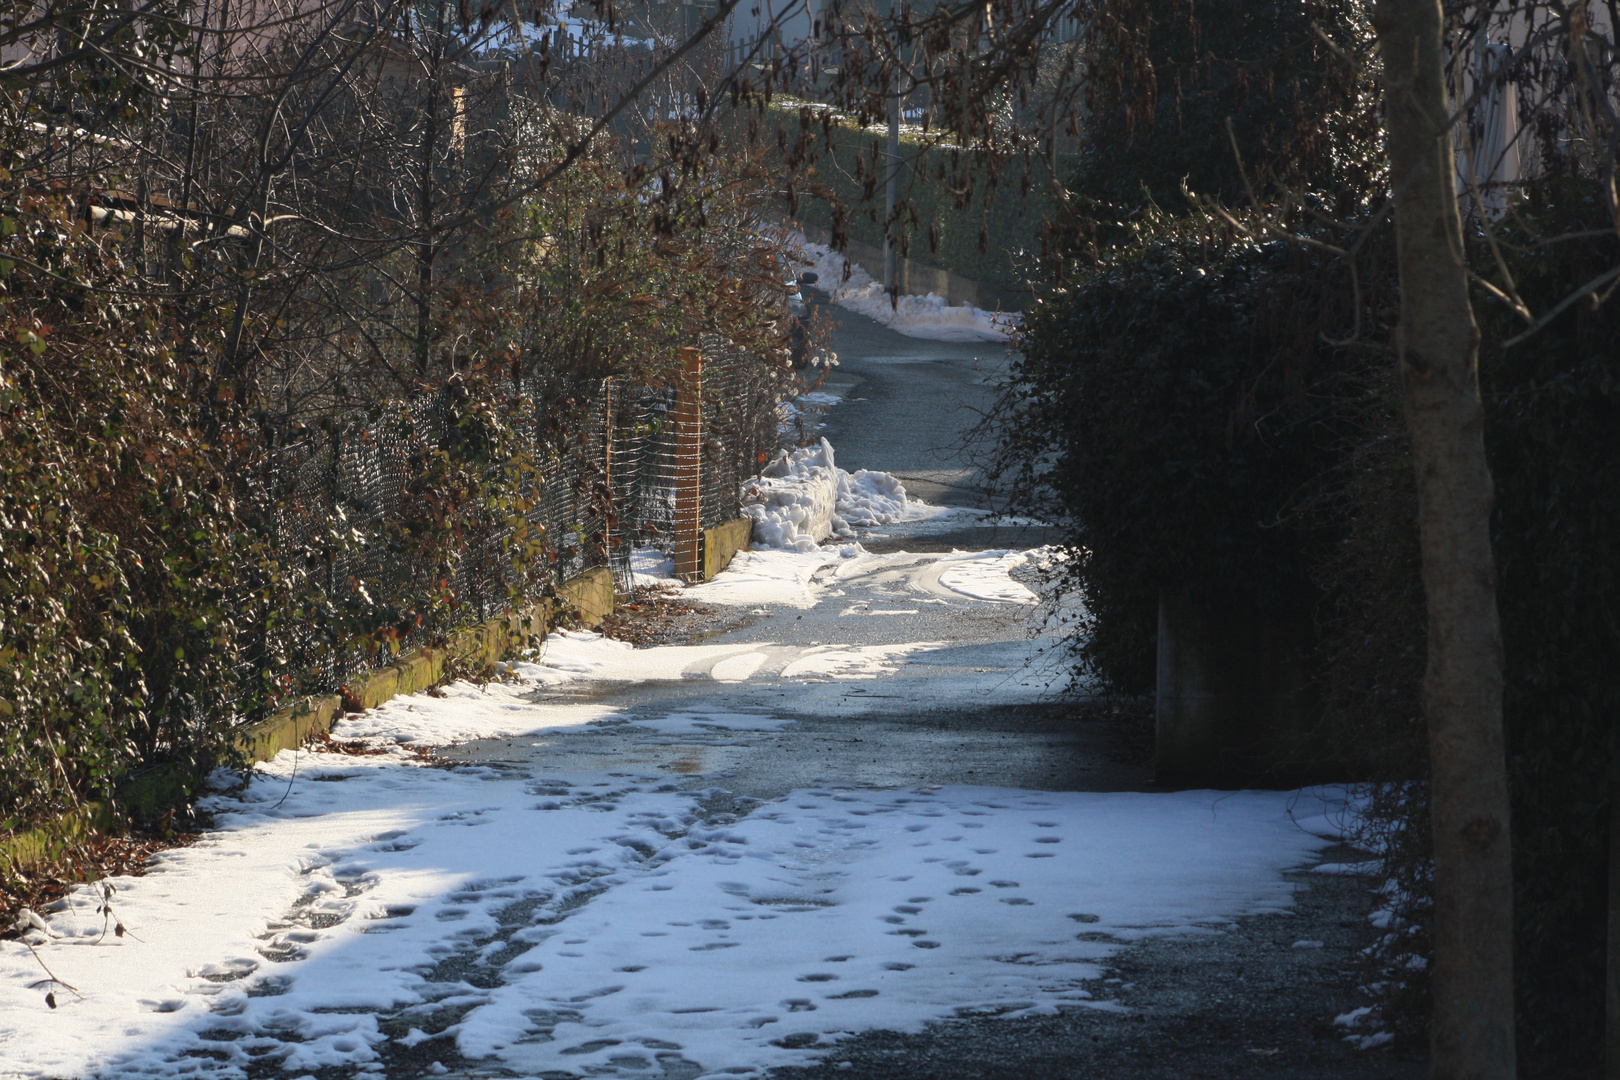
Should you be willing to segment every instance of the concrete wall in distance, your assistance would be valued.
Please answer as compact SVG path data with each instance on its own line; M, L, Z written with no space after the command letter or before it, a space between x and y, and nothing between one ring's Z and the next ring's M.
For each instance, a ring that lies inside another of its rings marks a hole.
M913 258L897 257L896 264L899 291L905 295L926 295L932 293L943 297L952 305L966 304L986 310L1021 311L1030 303L1030 294L977 281ZM847 252L848 258L863 267L875 278L881 278L883 271L883 253L881 248L851 239ZM812 243L828 244L831 235L827 230L814 226L799 226ZM837 283L821 282L816 287L825 290Z

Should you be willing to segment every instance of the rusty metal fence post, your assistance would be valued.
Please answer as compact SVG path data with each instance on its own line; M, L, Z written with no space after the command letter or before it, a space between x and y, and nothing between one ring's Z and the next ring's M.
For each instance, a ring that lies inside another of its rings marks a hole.
M680 372L675 407L675 488L674 539L676 576L686 582L700 581L702 577L701 526L701 469L703 426L702 405L702 360L700 350L694 347L685 347L680 350Z

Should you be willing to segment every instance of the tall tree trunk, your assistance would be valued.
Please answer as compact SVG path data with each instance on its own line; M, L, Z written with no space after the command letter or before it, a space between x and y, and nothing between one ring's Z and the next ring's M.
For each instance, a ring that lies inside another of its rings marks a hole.
M1401 306L1398 342L1404 405L1414 456L1419 503L1422 569L1428 612L1428 661L1423 698L1429 734L1435 886L1431 1075L1438 1080L1511 1080L1516 1070L1512 973L1512 889L1508 794L1503 743L1501 643L1490 527L1493 487L1486 459L1477 369L1478 338L1467 291L1444 75L1443 16L1439 0L1378 0L1374 18L1384 67L1386 120L1394 190Z

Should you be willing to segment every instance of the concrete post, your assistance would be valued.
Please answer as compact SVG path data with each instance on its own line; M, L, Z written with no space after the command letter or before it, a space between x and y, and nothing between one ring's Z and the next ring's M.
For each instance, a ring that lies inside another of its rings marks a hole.
M694 347L687 347L680 350L680 368L674 417L676 449L675 454L675 573L682 581L702 581L701 522L702 381L702 363L700 351Z
M900 76L896 70L889 111L886 154L884 267L883 283L892 305L896 303L899 290L897 275L897 241L898 223L896 219L900 165L899 130L903 105L900 93Z
M1179 597L1161 595L1157 650L1155 782L1185 786L1288 786L1325 778L1339 770L1331 747L1324 746L1315 730L1316 704L1310 677L1308 648L1312 637L1307 613L1290 615L1231 607L1212 610Z

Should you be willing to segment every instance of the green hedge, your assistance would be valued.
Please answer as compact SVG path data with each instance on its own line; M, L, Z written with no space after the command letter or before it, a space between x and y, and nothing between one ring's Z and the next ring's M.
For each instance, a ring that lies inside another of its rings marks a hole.
M1210 247L1196 229L1165 220L1161 231L1123 251L1076 286L1046 296L1027 311L1022 353L1014 362L995 420L1001 440L993 477L1013 496L1014 510L1065 523L1071 583L1084 591L1090 622L1077 644L1084 665L1120 689L1137 694L1152 687L1158 596L1169 591L1205 604L1291 610L1310 593L1307 533L1286 520L1292 505L1317 482L1330 460L1320 403L1339 373L1313 341L1315 311L1297 303L1318 260L1286 245ZM1286 343L1304 336L1304 355L1278 356Z
M1620 446L1620 305L1577 303L1539 334L1512 348L1501 343L1523 329L1523 322L1480 292L1475 302L1482 331L1482 380L1487 402L1487 444L1496 485L1495 540L1504 631L1505 705L1512 782L1519 938L1520 1034L1536 1076L1577 1076L1598 1067L1603 1016L1607 904L1611 778L1620 713ZM1553 247L1509 246L1504 255L1530 310L1543 312L1620 260L1620 243L1611 238ZM1531 231L1545 235L1606 228L1600 195L1574 184L1532 191L1519 215Z
M1000 404L1001 475L1016 496L1011 510L1045 515L1066 525L1069 585L1085 592L1089 620L1077 642L1082 663L1116 687L1142 693L1153 675L1156 593L1171 588L1213 603L1277 603L1302 596L1319 614L1322 678L1350 752L1382 780L1423 776L1425 745L1415 721L1423 630L1410 459L1392 377L1393 355L1375 317L1394 308L1387 244L1364 250L1365 336L1354 348L1334 349L1324 339L1347 334L1351 324L1342 266L1294 246L1252 244L1209 234L1190 223L1164 220L1069 288L1044 299L1027 315L1024 357L1014 367ZM1620 306L1579 303L1526 343L1505 345L1524 323L1481 291L1476 294L1487 441L1496 488L1495 534L1505 652L1505 707L1514 820L1520 1043L1526 1077L1593 1076L1601 1060L1612 779L1620 705L1620 355ZM1505 259L1531 310L1545 311L1620 259L1620 241L1536 247L1530 237L1599 229L1601 200L1572 184L1531 191L1518 215L1529 232L1507 237ZM1483 275L1495 269L1477 236L1473 255ZM1413 858L1423 859L1427 834L1415 819ZM1418 864L1405 876L1420 887L1426 876Z

